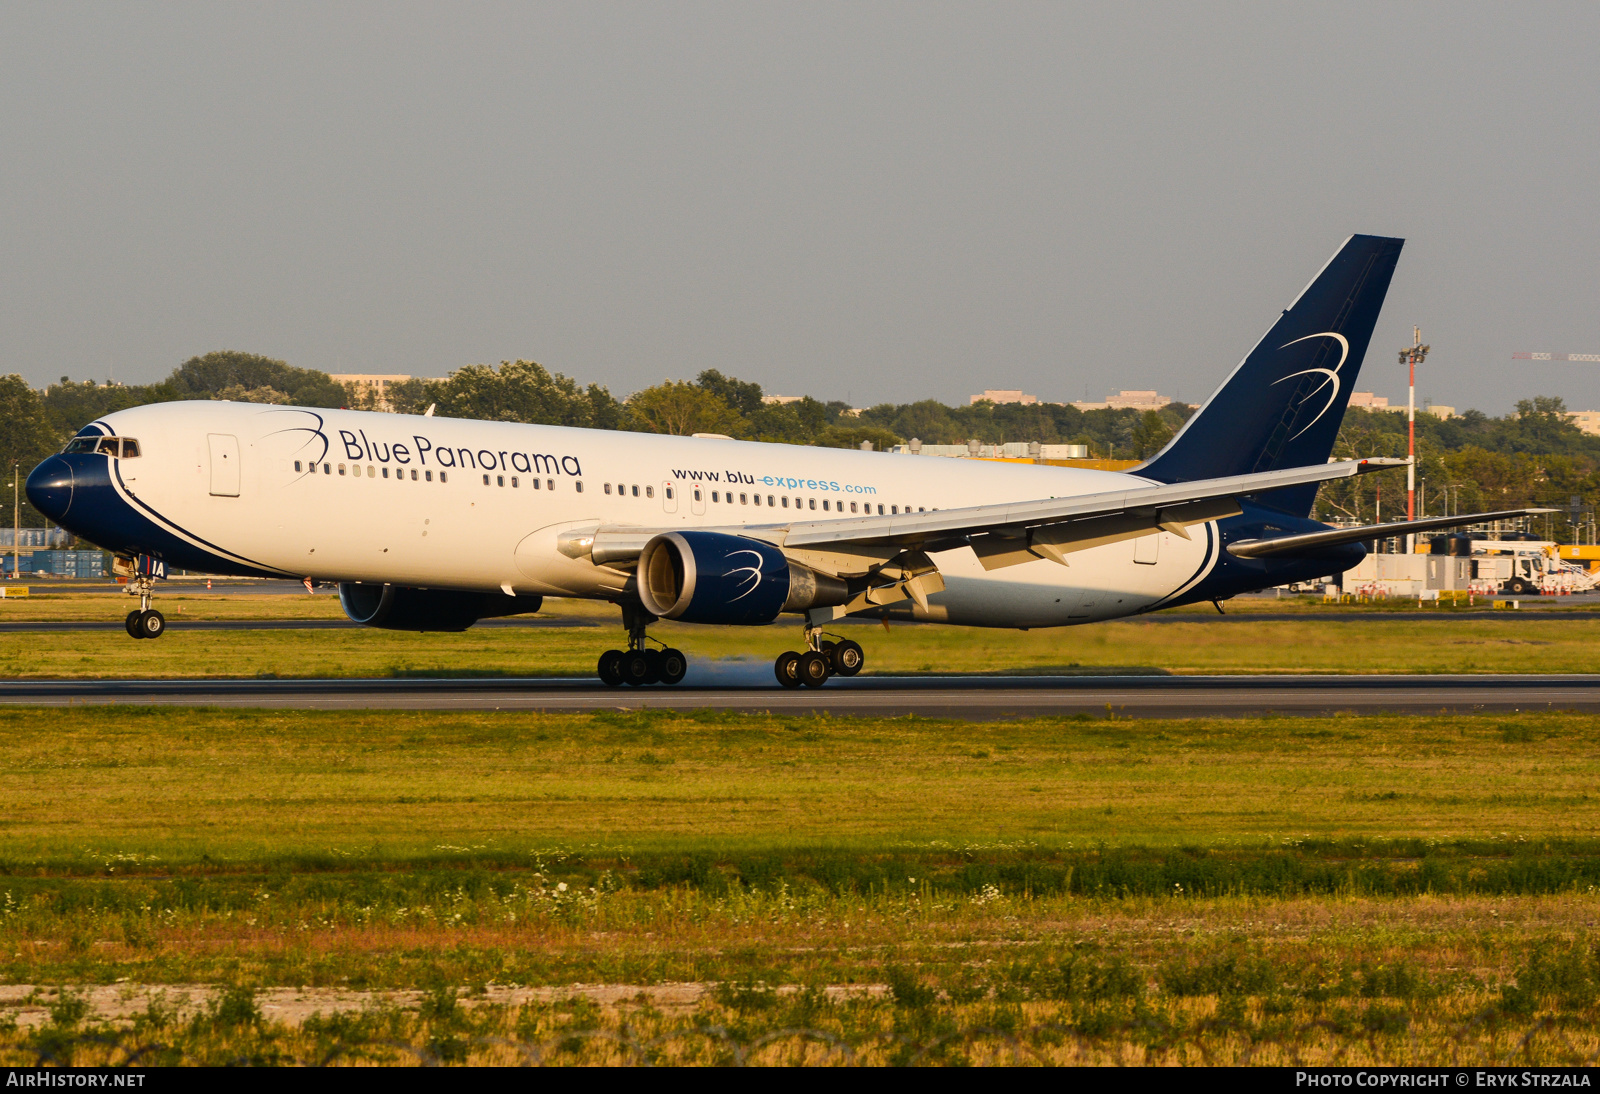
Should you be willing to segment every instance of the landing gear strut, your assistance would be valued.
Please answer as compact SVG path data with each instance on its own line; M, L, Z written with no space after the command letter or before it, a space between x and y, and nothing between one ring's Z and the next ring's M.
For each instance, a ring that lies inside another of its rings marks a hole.
M682 652L648 636L645 628L657 618L639 606L625 603L622 607L625 626L628 632L628 650L607 650L599 658L598 673L603 683L613 687L625 684L639 686L658 683L674 686L684 678L687 668L686 657ZM648 648L647 642L656 642L660 649Z
M777 680L783 687L796 688L802 686L821 687L831 675L853 676L860 672L864 664L864 652L859 644L851 640L833 636L837 641L825 638L822 630L808 621L805 628L806 651L800 652L785 652L776 659L774 669Z
M148 576L140 575L130 578L127 592L140 598L141 608L128 614L124 623L129 634L132 638L158 638L165 632L165 620L163 614L151 607L154 580Z

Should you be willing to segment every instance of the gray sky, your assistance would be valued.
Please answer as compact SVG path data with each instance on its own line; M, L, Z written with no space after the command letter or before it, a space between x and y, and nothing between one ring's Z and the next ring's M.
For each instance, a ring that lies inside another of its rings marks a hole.
M0 21L0 367L40 384L60 376L155 380L193 353L235 347L322 369L439 375L467 363L526 357L619 394L710 366L781 392L868 402L964 398L985 387L1020 387L1054 401L1148 386L1197 402L1214 387L1350 232L1397 234L1409 240L1359 386L1404 399L1395 352L1418 322L1434 348L1418 397L1501 413L1521 396L1559 393L1575 408L1600 407L1600 365L1511 364L1516 350L1600 353L1600 85L1592 66L1600 35L1599 5L574 4L45 4L2 2Z

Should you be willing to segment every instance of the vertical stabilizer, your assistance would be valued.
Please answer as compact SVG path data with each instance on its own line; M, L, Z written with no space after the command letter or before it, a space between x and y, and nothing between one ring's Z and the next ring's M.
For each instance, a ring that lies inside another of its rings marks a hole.
M1330 454L1404 242L1396 238L1354 235L1340 249L1219 388L1163 450L1133 472L1163 482L1178 482L1325 463ZM1262 501L1300 516L1309 514L1317 487L1313 485L1277 491Z

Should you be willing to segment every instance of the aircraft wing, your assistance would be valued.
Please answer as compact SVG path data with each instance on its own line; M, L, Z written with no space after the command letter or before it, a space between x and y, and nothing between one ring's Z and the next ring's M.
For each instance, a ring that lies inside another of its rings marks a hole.
M1253 558L1308 554L1320 549L1357 542L1388 538L1424 531L1446 529L1556 511L1548 508L1524 508L1511 510L1431 518L1276 537L1268 539L1236 541L1225 548L1236 557Z
M766 540L798 560L839 576L866 575L894 560L910 574L935 570L925 553L971 545L987 570L1047 558L1067 566L1068 553L1164 530L1188 538L1187 527L1238 514L1237 498L1289 486L1336 480L1404 464L1403 460L1373 458L1171 484L1152 483L1088 495L881 516L873 515L706 529ZM602 526L594 530L569 533L561 549L572 557L588 557L597 564L627 568L660 529Z

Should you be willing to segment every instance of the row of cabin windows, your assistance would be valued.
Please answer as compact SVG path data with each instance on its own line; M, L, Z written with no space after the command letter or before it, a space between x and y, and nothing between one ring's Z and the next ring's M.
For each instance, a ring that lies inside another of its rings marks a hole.
M636 497L653 498L655 489L649 485L607 483L603 484L604 493ZM521 476L482 474L484 486L507 487L521 488ZM352 475L358 478L362 476L362 466L354 465L322 463L322 474ZM876 515L895 515L914 512L912 506L876 504ZM795 496L792 500L793 509L818 510L818 499ZM764 505L773 508L791 508L791 497L766 495ZM846 502L824 498L821 502L821 511L845 513ZM733 504L734 492L713 490L710 495L713 503ZM764 498L759 494L739 493L738 504L762 506ZM873 503L852 502L848 503L850 513L873 514ZM554 479L528 478L531 489L555 489ZM367 466L366 477L390 479L390 468ZM318 464L294 461L294 471L316 474ZM433 481L434 470L420 470L420 481ZM392 476L397 480L404 480L407 469L396 468ZM419 469L409 469L410 481L419 481ZM666 498L671 499L676 495L670 484L664 487ZM575 492L583 493L583 482L578 480L574 482ZM447 483L447 472L439 470L438 481ZM137 442L129 440L125 444L134 446L133 454L137 455ZM916 507L915 512L926 512L925 507Z
M355 478L363 477L363 469L361 465L350 465L347 470L347 464L322 463L319 468L323 474L344 476L349 475ZM391 477L390 469L386 467L367 466L365 470L366 477L387 479ZM434 470L424 470L419 473L419 469L409 469L409 481L434 481ZM294 461L293 465L295 472L318 473L319 465L315 462ZM398 481L406 479L406 469L395 468L392 477ZM447 482L447 472L440 470L438 474L438 481L442 483Z
M911 506L876 504L876 515L884 515L914 512ZM788 496L766 495L764 504L769 507L789 508L791 500ZM821 500L821 511L845 512L845 501L825 498ZM793 508L818 510L818 498L793 497ZM710 492L712 502L731 504L735 501L733 492L714 491ZM739 504L752 504L759 506L763 504L763 495L740 493L737 500ZM873 514L873 503L860 503L852 501L849 505L849 513L864 513L869 515ZM926 507L917 507L916 512L924 512Z
M129 438L107 437L91 437L73 438L63 450L67 453L97 453L125 459L140 457L139 441Z
M507 486L508 476L483 474L482 479L485 486L494 485L501 487ZM537 478L529 478L528 483L531 488L536 490L547 488L552 491L555 489L554 480L550 479L541 480ZM513 474L509 479L510 488L520 488L521 482L521 477ZM582 485L580 481L577 485L577 491L582 493Z

